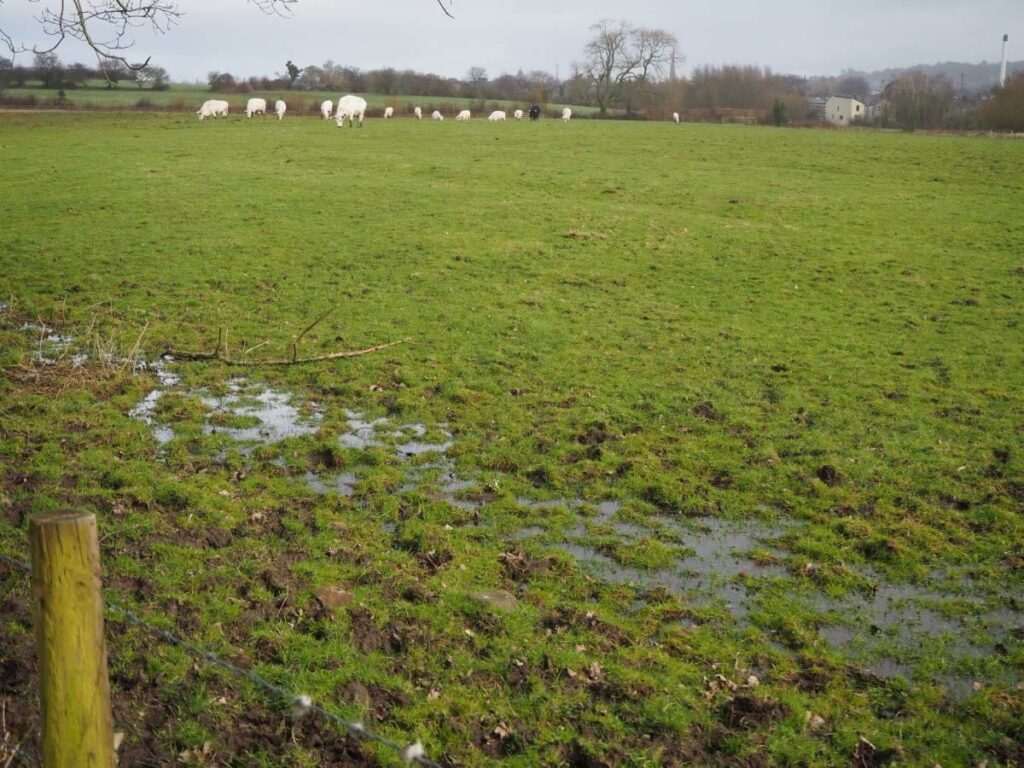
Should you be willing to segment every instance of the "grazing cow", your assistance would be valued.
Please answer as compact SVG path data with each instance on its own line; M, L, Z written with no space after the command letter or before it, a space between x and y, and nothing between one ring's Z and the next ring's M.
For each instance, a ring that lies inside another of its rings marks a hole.
M435 121L444 121L444 116L438 111L436 110L432 112L431 119Z
M385 120L389 119L393 116L394 112L394 108L390 106L385 108L383 116Z
M538 105L532 105L529 110L529 116L532 121L538 121L541 114L541 107Z
M229 111L229 102L222 100L207 100L196 113L201 121L207 117L227 116Z
M455 119L458 121L469 121L471 118L471 114L470 110L461 110L457 115Z
M418 119L422 119L422 111L421 107L418 106L414 108L414 114L417 120Z
M524 113L522 109L516 109L514 112L514 119L517 120L521 120L523 117Z
M335 116L337 126L342 127L346 119L350 120L350 124L353 128L358 120L359 127L362 127L366 109L367 109L367 102L360 97L352 95L346 95L338 100L337 108Z
M266 114L267 105L266 100L262 98L250 98L247 102L245 113L247 118L251 118L254 114Z
M321 112L323 119L328 120L330 119L333 113L333 100L325 100L321 105Z
M675 123L680 123L680 116L678 112L673 112L672 114L672 118Z
M489 115L488 120L492 122L502 121L506 121L506 112L502 111L494 111Z
M562 118L563 122L569 122L572 116L572 110L567 107L562 110Z
M287 107L286 103L282 100L277 100L275 103L275 112L279 120L282 120L285 114Z

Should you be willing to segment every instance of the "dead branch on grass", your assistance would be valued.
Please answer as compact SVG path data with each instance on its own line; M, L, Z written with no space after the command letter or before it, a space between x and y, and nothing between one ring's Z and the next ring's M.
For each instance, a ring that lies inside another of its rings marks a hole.
M266 366L282 366L304 364L351 358L371 354L381 350L409 342L409 338L398 341L380 344L361 350L340 351L302 358L298 357L298 344L305 336L332 313L334 309L328 309L302 329L292 340L289 345L291 357L287 359L241 359L231 356L227 342L228 329L219 329L215 348L210 352L200 352L185 350L166 349L162 355L185 360L202 361L218 361L226 365L251 367ZM242 351L242 357L247 358L250 353L269 342L265 341Z
M331 313L327 311L303 329L292 341L289 346L291 357L282 359L243 359L232 357L228 349L226 329L220 329L216 345L211 352L206 352L168 348L163 352L161 356L192 361L217 361L226 365L247 367L299 365L365 356L389 348L410 342L411 337L392 342L378 344L364 349L339 351L306 357L298 357L298 342L311 330ZM268 343L265 341L242 352L243 357L247 357L251 352Z

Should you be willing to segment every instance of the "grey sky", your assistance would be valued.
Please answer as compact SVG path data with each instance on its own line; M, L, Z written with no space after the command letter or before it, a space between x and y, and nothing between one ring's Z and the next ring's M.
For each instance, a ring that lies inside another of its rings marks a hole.
M1002 34L1011 35L1011 59L1024 58L1024 0L724 0L712 3L676 0L454 0L455 21L444 16L432 0L300 0L291 19L266 16L244 0L180 0L185 16L169 34L155 38L143 31L138 34L137 50L169 70L174 79L204 78L209 69L243 75L261 75L281 71L287 58L302 65L333 61L366 69L391 66L462 77L470 66L483 65L491 76L522 69L560 70L564 77L587 37L588 25L603 17L624 18L634 23L662 27L678 35L687 68L704 64L739 63L771 66L775 71L802 74L836 74L847 67L868 70L950 60L974 62L999 59ZM39 6L25 0L1 0L0 27L26 42L41 41L32 19ZM60 52L64 61L91 59L82 49L69 45Z

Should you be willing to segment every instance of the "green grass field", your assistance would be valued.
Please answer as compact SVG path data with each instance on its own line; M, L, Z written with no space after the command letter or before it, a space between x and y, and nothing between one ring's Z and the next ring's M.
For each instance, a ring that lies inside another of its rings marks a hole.
M169 90L157 91L147 88L140 89L129 83L124 83L115 89L108 89L98 82L90 81L90 87L65 90L67 100L73 107L131 109L141 100L148 100L152 105L160 107L179 107L195 110L207 99L225 99L231 102L231 110L241 114L249 97L264 97L271 103L277 99L284 99L297 108L302 105L303 111L317 113L322 102L327 99L337 100L344 93L329 91L267 90L244 94L213 94L205 85L173 84ZM399 115L411 114L413 107L418 105L422 107L447 105L451 109L476 108L482 100L462 97L392 95L376 93L359 93L368 101L369 110L381 111L388 105L394 106ZM35 96L40 102L48 102L57 98L58 90L29 85L25 87L4 89L4 94L11 97ZM529 103L487 99L487 109L505 109L510 112L516 108L529 109ZM570 105L577 115L588 115L598 111L592 107ZM550 104L546 107L554 113L561 110L564 104Z
M0 553L25 558L28 517L67 506L97 513L109 600L403 743L421 737L429 755L447 765L981 765L1021 764L1024 744L1024 143L1003 140L618 122L470 124L372 120L360 131L310 119L198 121L182 114L0 114L0 479ZM352 741L315 722L289 723L287 702L278 702L111 618L108 626L117 729L125 733L122 764L247 765L399 764L395 754ZM0 632L7 723L15 734L36 728L30 608L25 580L0 566L5 604ZM161 379L116 361L133 353L152 363L167 348L210 351L220 335L231 358L269 358L312 355L407 339L407 343L353 359L273 368L172 360ZM324 587L343 589L337 606L324 607Z

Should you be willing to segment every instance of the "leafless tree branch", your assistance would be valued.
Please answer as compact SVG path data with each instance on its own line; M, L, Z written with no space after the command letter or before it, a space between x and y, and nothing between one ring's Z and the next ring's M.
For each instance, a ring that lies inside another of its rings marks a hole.
M437 2L442 11L450 18L454 19L455 18L445 5L444 0L437 0ZM448 5L450 6L453 0L448 0Z
M53 44L48 47L18 43L0 26L0 43L14 54L22 52L41 53L53 52L69 38L83 42L95 53L101 62L106 59L123 65L133 72L148 66L150 59L134 63L128 61L125 52L133 48L135 40L131 33L134 28L147 27L160 34L166 33L184 14L175 0L26 0L41 5L36 20L46 35L53 38ZM246 0L264 13L286 16L292 16L292 8L300 0ZM449 9L453 0L435 0L447 17L454 18Z

